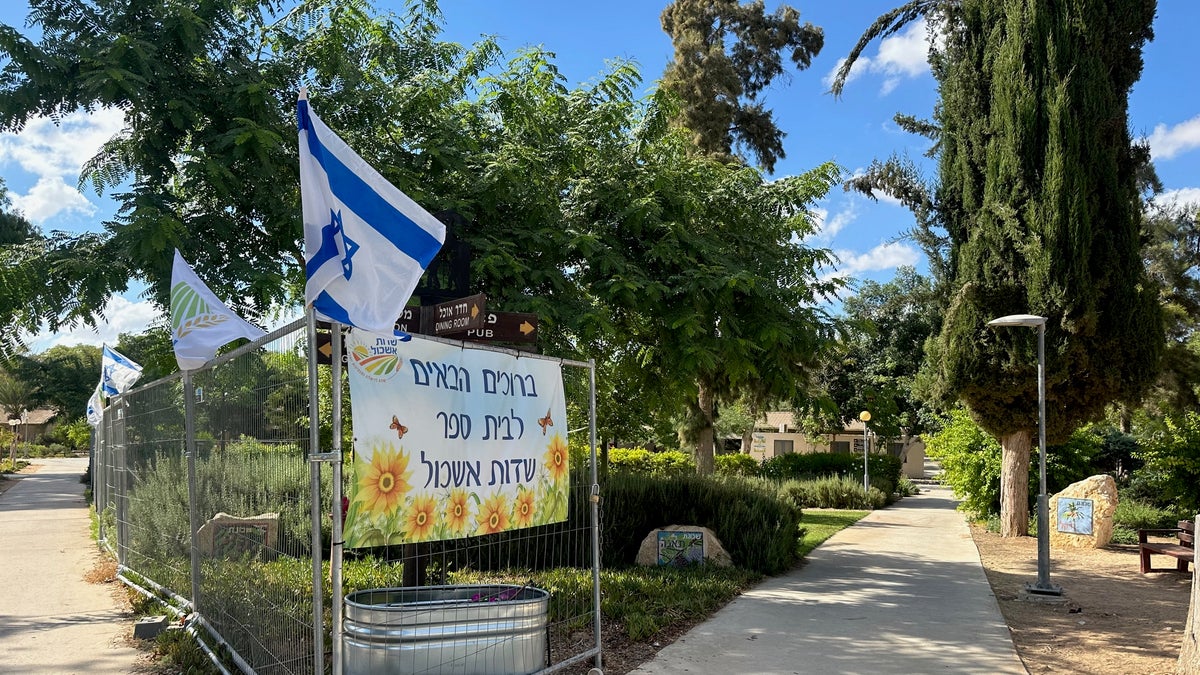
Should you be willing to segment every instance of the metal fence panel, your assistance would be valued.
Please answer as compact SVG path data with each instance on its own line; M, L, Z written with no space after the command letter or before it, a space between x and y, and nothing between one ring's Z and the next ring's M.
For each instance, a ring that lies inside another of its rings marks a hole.
M136 389L110 403L97 434L93 485L102 541L115 551L123 568L191 603L204 624L245 672L279 674L325 672L332 664L332 619L328 562L324 568L324 655L315 661L312 475L319 482L322 550L314 555L329 560L332 487L331 469L310 462L308 369L304 325L300 320L191 373L194 456L189 458L185 430L185 379L178 374ZM592 410L590 367L565 367L564 372L572 453L567 522L456 540L346 552L347 595L383 578L402 585L531 583L550 592L546 663L551 671L595 657L599 650L597 547L593 493L595 455L589 443ZM318 371L321 399L320 444L327 450L334 433L327 397L333 386L328 366ZM349 414L340 433L351 449ZM193 546L197 557L198 577L193 584ZM343 490L354 477L350 473L343 478Z

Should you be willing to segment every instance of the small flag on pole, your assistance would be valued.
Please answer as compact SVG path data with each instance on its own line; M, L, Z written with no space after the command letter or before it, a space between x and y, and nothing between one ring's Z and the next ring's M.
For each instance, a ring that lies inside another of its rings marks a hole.
M440 249L445 237L445 226L389 182L339 138L310 110L303 91L298 106L300 170L306 265L306 301L323 318L378 333L393 334L395 324L430 261Z
M103 406L101 398L101 387L99 383L95 389L87 404L86 418L89 425L93 427L98 427L102 419Z
M172 342L180 370L195 370L213 358L220 347L239 338L245 338L253 341L266 335L261 329L247 322L233 312L199 279L177 249L173 262L171 292Z
M102 373L100 385L102 394L107 397L117 396L128 390L141 375L142 367L128 358L105 345L102 352Z

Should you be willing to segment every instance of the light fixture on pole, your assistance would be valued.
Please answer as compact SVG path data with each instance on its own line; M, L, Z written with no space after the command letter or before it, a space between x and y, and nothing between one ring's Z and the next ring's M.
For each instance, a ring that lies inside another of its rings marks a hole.
M13 439L12 440L12 444L10 450L10 461L15 471L15 452L17 445L17 427L21 422L16 418L11 418L9 422Z
M1026 584L1025 590L1029 593L1041 596L1062 596L1062 588L1051 583L1049 577L1049 533L1048 502L1046 492L1045 376L1045 367L1044 342L1046 317L1034 315L1009 315L989 321L987 325L994 327L1029 327L1038 329L1038 388L1039 462L1038 529L1038 578L1036 584Z
M863 441L863 458L864 462L863 481L864 492L869 493L870 484L869 483L868 458L868 429L867 424L871 418L871 413L865 410L859 413L859 418L863 423L864 428Z

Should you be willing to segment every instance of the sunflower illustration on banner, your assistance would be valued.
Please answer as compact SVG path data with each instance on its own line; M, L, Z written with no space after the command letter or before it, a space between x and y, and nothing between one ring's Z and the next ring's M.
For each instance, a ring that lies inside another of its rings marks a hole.
M569 472L565 400L560 363L455 346L414 337L409 341L356 329L350 332L347 343L355 451L345 529L345 546L352 548L453 539L532 527L566 520Z

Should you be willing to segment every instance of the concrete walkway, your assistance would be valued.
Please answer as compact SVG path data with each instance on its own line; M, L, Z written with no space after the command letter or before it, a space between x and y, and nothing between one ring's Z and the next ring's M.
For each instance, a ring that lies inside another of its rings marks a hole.
M103 675L134 672L140 652L121 643L132 631L128 619L118 608L109 586L88 584L82 577L93 567L99 555L89 533L89 514L80 477L87 469L87 458L55 458L35 460L42 468L19 479L19 483L0 495L0 574L4 584L0 592L0 673Z
M633 672L642 675L685 673L760 674L828 673L860 674L899 673L908 674L947 673L1022 674L1027 672L1017 656L1010 635L988 583L967 526L948 489L922 485L923 494L904 499L889 508L874 512L818 547L798 570L766 581L740 597Z

